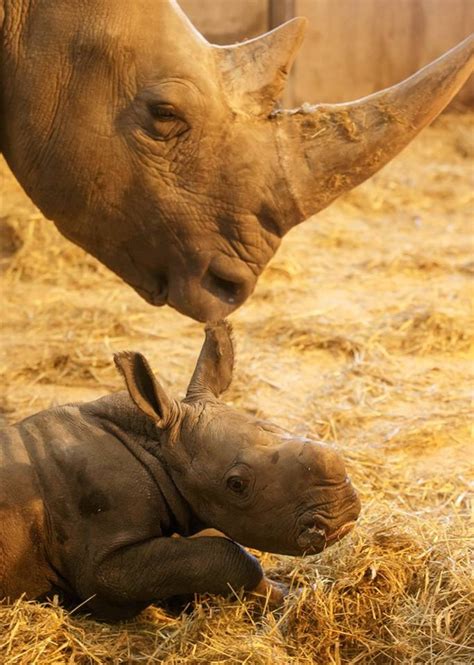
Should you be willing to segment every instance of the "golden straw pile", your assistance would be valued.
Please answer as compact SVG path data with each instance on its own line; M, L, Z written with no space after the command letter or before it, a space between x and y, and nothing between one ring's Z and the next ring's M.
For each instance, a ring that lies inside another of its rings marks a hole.
M303 559L262 554L268 574L294 588L283 610L271 613L247 599L201 597L181 615L164 608L150 608L131 624L101 625L75 611L71 614L56 606L23 602L0 606L0 660L1 664L118 663L360 663L364 665L392 663L463 665L474 661L473 588L469 551L473 541L471 399L474 326L472 315L474 114L444 115L402 155L369 182L290 234L247 305L232 318L239 351L235 380L225 399L239 408L262 415L298 432L339 443L363 501L363 515L353 534L318 557ZM145 352L167 386L182 395L202 341L202 327L167 309L152 309L103 267L59 236L22 194L4 165L0 165L2 216L0 220L0 285L2 296L0 419L11 422L55 403L91 399L122 386L111 360L113 351L130 347Z

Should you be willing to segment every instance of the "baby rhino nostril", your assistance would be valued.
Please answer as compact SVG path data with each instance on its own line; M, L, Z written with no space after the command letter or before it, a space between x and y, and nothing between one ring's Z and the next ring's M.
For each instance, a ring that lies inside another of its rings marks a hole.
M319 552L324 548L326 540L326 534L325 529L320 526L315 520L308 517L304 519L304 523L301 524L303 529L297 538L297 542L300 549L304 552Z

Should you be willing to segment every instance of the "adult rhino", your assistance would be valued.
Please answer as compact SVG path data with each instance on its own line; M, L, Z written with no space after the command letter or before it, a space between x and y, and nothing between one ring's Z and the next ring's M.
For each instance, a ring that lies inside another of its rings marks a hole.
M173 0L0 0L1 151L27 194L64 235L102 261L153 305L168 304L196 320L213 320L228 315L246 300L286 232L380 169L447 105L472 70L472 39L466 41L401 84L349 104L312 106L290 111L279 110L276 104L304 32L306 20L299 17L257 39L224 48L211 45L197 32Z

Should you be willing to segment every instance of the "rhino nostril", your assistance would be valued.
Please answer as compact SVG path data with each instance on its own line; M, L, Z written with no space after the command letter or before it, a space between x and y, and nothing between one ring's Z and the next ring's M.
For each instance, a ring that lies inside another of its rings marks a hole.
M316 519L312 515L308 515L303 517L301 521L301 525L305 531L314 535L318 535L325 538L326 532L323 525Z
M232 304L240 302L245 294L245 283L228 279L221 276L211 269L208 269L204 282L205 287L212 293L227 303Z
M312 528L316 526L316 519L313 515L309 514L302 516L301 523L301 525L305 528Z
M167 301L168 297L168 280L166 276L162 275L158 275L156 278L156 286L153 291L151 296L152 304L156 306L165 305Z

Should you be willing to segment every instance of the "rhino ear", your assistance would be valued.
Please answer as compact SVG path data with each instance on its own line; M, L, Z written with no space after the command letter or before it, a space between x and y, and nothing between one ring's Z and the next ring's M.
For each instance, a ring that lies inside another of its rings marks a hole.
M142 354L134 352L122 352L114 355L114 362L125 380L126 386L130 396L138 408L160 426L165 427L171 422L174 408L174 404L156 379L146 359Z
M229 387L232 379L234 360L234 354L231 325L226 321L220 321L206 326L206 337L194 372L187 391L186 399L190 401L212 397L217 398Z
M272 31L254 39L231 46L214 46L224 81L224 87L229 96L233 106L257 115L270 113L282 93L292 64L303 39L307 19L301 17L292 19Z

